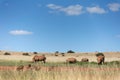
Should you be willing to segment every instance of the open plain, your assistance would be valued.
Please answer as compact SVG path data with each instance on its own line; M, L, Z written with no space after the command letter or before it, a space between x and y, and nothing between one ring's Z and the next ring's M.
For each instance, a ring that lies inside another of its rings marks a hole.
M45 60L48 62L65 62L67 58L72 57L76 58L78 61L81 61L82 58L88 58L90 62L96 62L97 60L95 59L97 59L95 54L97 54L97 52L85 53L65 53L65 56L62 56L59 52L58 56L55 56L55 53L46 53L48 52L44 53L40 52L42 53L38 53L37 55L43 55L44 54L45 55L47 59ZM0 54L0 60L9 60L22 61L20 60L25 61L32 61L32 59L35 54L31 53L33 52L27 52L30 54L28 56L22 55L24 52L19 52L5 51L1 51ZM115 61L120 61L120 52L103 52L105 56L105 60L106 62ZM5 52L8 52L12 55L4 55Z
M55 53L40 53L35 54L31 52L22 52L4 51L0 51L0 80L8 80L9 77L9 80L119 80L120 78L120 52L103 52L105 56L105 64L101 65L98 65L97 62L97 58L96 56L97 52L89 53L64 53L64 55L63 57L60 52L56 57ZM35 55L42 55L44 54L46 57L46 63L38 62L34 63L32 60L32 59L34 56ZM73 64L66 63L66 59L70 58L71 57L75 58L77 59L77 63ZM88 58L89 60L89 62L81 62L82 57L83 58ZM23 66L25 67L22 70L18 71L17 70L18 67L22 65ZM31 65L31 67L29 69L28 66L30 63ZM23 55L23 53L28 53L27 55ZM11 53L6 55L5 53Z

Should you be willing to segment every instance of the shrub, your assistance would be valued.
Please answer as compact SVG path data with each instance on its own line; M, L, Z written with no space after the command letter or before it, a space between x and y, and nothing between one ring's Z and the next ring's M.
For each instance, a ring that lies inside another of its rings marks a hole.
M33 54L39 54L37 52L33 52Z
M10 53L6 52L5 51L4 55L12 55Z
M59 55L59 51L56 51L55 54L55 56L58 56Z
M21 55L29 56L29 53L24 53Z
M54 52L57 53L59 53L59 51Z
M61 53L62 56L65 56L65 53Z
M74 51L70 50L68 51L66 52L68 53L76 53Z
M103 53L97 53L96 55L97 57L101 55L101 56L105 56L104 55Z
M55 56L58 56L58 53L55 53Z

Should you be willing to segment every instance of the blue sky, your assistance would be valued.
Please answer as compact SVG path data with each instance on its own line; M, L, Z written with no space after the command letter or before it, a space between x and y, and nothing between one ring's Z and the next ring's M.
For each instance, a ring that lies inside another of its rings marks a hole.
M56 51L65 52L69 50L72 50L76 52L85 52L106 51L120 51L120 0L0 0L0 49L2 50L23 51L28 51L49 52L54 52Z

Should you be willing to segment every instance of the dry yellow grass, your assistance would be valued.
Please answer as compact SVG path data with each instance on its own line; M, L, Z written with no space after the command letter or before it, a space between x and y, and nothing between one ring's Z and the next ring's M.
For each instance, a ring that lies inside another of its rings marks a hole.
M20 71L21 72L17 71L0 71L0 80L9 80L7 79L12 80L120 80L120 70L118 66L114 64L113 68L118 69L116 70L110 70L111 68L111 66L105 66L107 67L101 66L102 67L97 66L96 69L92 70L93 71L87 70L77 70L77 68L73 67L76 69L71 69L67 71L53 71L55 70L51 71L46 71L42 70L38 71L22 71L24 72ZM79 53L71 54L67 54L64 56L58 55L60 56L54 56L54 53L40 53L40 55L45 54L45 55L47 58L47 62L65 62L67 58L71 57L75 57L79 62L82 58L88 58L90 62L93 61L97 62L95 54L97 53ZM21 61L19 60L27 61L31 61L34 55L31 53L30 52L30 56L23 56L22 53L24 52L11 52L10 51L11 55L3 55L4 53L2 50L0 53L0 59L3 60L14 60ZM120 61L120 53L118 52L105 52L106 59L105 59L107 62L112 61ZM103 68L103 70L100 70L100 68ZM91 68L92 66L89 67L89 64L88 67L89 68ZM93 66L94 69L94 64Z
M83 70L81 71L72 69L68 71L41 71L43 70L39 71L26 71L24 72L20 71L22 72L14 71L0 71L0 80L9 80L7 79L12 80L120 80L120 71L111 71L107 69L108 70L102 71L98 70L90 71L83 71Z
M61 56L59 53L59 56L54 56L54 53L40 53L40 55L45 54L47 58L47 62L65 62L67 58L72 57L76 58L78 61L81 61L82 58L88 58L91 63L93 61L96 62L96 58L95 54L97 53L81 53L69 54L65 54L65 56ZM8 52L8 51L1 51L0 54L0 59L3 60L19 60L17 61L21 60L26 61L31 61L34 55L32 53L28 53L31 55L29 56L23 56L22 53L24 52L13 52L9 51L9 53L11 53L11 55L4 55L5 52ZM120 61L120 52L104 52L105 56L105 61L109 62L112 61Z

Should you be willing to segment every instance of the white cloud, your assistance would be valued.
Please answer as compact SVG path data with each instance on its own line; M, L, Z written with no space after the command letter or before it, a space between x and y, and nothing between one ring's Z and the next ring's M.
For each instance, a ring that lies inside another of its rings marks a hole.
M84 12L83 11L82 9L84 8L80 5L71 5L67 7L65 7L53 4L48 4L47 7L51 9L59 12L63 12L68 15L79 15Z
M9 32L10 34L15 35L29 35L34 33L28 31L22 30L13 30Z
M115 12L120 10L120 4L118 3L110 3L112 4L108 4L108 6L110 10Z
M69 15L79 15L84 12L82 10L83 7L80 5L72 5L65 8L62 8L61 11L62 11Z
M60 6L53 4L48 4L47 7L51 9L57 10L58 8L58 10L62 8L62 6Z
M98 7L100 6L97 6L93 7L87 7L86 10L90 13L103 14L107 12L102 8Z

